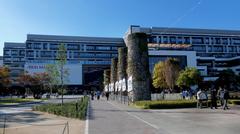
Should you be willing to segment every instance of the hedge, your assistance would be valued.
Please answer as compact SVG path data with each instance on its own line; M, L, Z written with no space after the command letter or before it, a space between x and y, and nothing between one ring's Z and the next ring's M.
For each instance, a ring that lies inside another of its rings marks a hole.
M89 97L84 97L82 98L76 102L74 102L64 103L63 106L60 104L46 104L38 106L33 107L34 112L35 111L39 111L46 112L60 116L68 117L73 118L77 118L82 120L85 119L87 111Z
M231 104L236 105L240 105L240 100L229 100L228 103Z
M136 101L133 105L139 108L146 109L166 109L183 108L192 108L196 107L197 103L197 101L195 100L164 100L160 101ZM240 105L240 100L228 100L228 103L234 105ZM208 102L208 106L211 106L211 102L210 99Z
M196 101L192 100L165 100L161 101L138 101L134 103L135 106L140 108L147 109L166 109L183 108L189 108L196 107Z

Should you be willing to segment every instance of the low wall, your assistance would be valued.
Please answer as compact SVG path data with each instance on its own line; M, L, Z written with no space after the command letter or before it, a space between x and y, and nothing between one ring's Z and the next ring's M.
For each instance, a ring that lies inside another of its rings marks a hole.
M182 99L182 95L179 93L174 93L170 94L163 94L165 95L161 94L151 94L151 100L177 100Z

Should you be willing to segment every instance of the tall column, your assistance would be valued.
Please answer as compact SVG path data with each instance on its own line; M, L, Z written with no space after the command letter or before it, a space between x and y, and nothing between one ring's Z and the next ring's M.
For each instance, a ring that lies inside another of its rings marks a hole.
M112 85L113 83L113 89L114 93L116 93L115 84L115 83L117 80L117 58L112 58L111 61L111 66L110 81Z
M110 76L110 71L111 70L107 69L105 70L104 71L104 86L107 88L106 91L109 92Z
M133 101L145 100L149 100L151 99L150 90L150 78L149 67L148 52L147 39L147 35L144 33L132 33L134 34L129 34L126 40L126 44L128 48L128 53L127 64L128 64L127 73L129 80L130 78L132 79L131 86L128 82L129 85L127 86L132 89Z
M121 83L122 85L125 84L125 87L127 87L127 48L125 47L120 47L122 48L118 48L118 81L120 81L124 79L125 79L125 83ZM122 89L119 90L123 91ZM126 90L125 88L124 92Z

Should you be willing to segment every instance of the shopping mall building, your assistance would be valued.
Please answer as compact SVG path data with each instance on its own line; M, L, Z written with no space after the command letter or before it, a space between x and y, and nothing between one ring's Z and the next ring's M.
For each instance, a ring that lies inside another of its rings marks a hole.
M148 36L149 60L150 72L152 72L154 66L158 61L162 61L169 57L173 57L179 59L182 67L195 67L199 70L206 81L210 80L214 80L217 78L219 71L226 69L232 69L236 74L240 74L240 31L230 30L193 29L185 28L172 28L150 27L130 26L123 38L99 37L66 36L50 35L42 35L28 34L25 43L17 43L5 42L4 47L3 64L10 66L12 79L16 79L19 75L25 71L31 73L44 72L46 65L51 64L55 62L59 44L64 43L67 49L67 67L69 71L69 79L66 85L76 86L76 87L84 85L85 86L98 85L100 80L100 76L103 70L110 67L111 58L117 57L117 51L119 47L124 47L125 45L124 40L127 35L132 33L141 32L146 33Z

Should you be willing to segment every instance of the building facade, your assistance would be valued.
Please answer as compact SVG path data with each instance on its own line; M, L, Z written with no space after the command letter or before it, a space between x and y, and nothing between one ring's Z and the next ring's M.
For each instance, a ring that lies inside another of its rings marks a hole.
M213 80L217 78L219 71L226 69L232 69L236 74L240 74L240 31L230 30L221 30L199 29L177 28L165 28L155 27L149 28L137 26L131 26L126 34L138 32L142 32L146 33L149 37L148 38L150 69L154 67L152 67L158 60L155 59L166 59L166 57L175 57L180 58L180 61L185 62L185 66L191 66L196 67L201 73L205 80Z
M10 71L10 76L12 80L12 84L15 85L17 84L17 79L22 73L23 75L24 70L25 60L25 49L26 51L25 43L20 43L6 42L4 43L3 56L3 63L4 65L9 67Z
M67 85L72 85L74 86L86 84L84 77L88 73L94 74L94 72L100 71L110 66L112 57L117 57L117 53L118 47L124 46L123 38L112 38L92 37L70 36L43 35L29 34L25 43L5 43L4 52L4 64L9 66L12 71L12 67L19 63L18 66L23 70L31 74L35 73L44 72L47 65L50 64L55 64L57 56L57 52L60 44L64 44L67 51L67 63L65 67L68 69L69 76L65 83ZM18 61L23 59L20 58L24 58L23 63Z
M65 83L68 85L94 85L99 84L99 74L101 74L103 70L110 67L112 57L117 57L118 48L125 46L124 38L93 37L73 36L42 35L28 34L28 35L25 43L17 43L5 42L4 47L3 64L10 67L11 73L11 77L15 80L19 75L25 71L32 73L44 72L46 65L51 64L55 64L58 48L61 43L63 43L67 50L67 64L66 66L69 70L69 80ZM147 34L148 36L149 60L150 72L152 72L154 66L157 62L162 61L170 57L178 58L181 62L181 67L196 67L201 73L205 80L214 80L217 78L219 71L226 69L232 69L236 74L240 74L240 31L228 30L191 29L183 28L163 28L155 27L149 28L137 26L130 26L125 35L126 36L131 33L142 32Z

